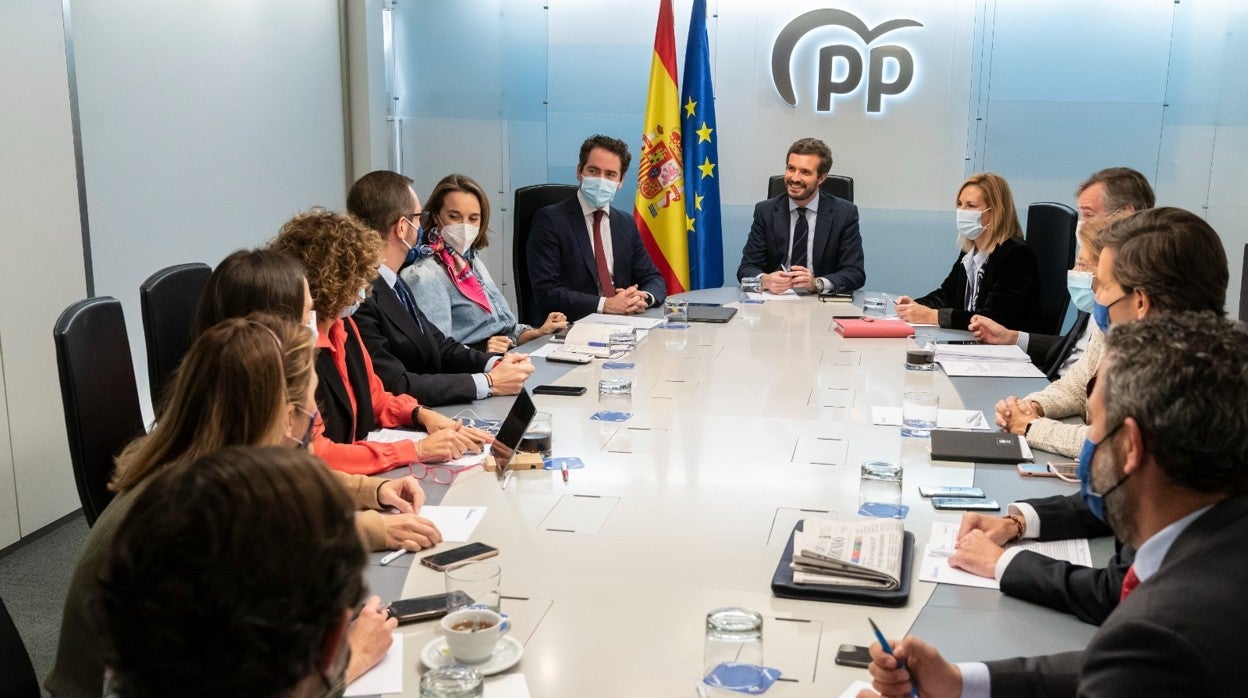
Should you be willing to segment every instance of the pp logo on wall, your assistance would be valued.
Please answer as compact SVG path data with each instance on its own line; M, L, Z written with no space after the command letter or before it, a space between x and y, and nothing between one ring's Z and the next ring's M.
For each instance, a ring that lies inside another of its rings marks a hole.
M835 26L844 27L859 36L868 49L866 56L856 47L846 44L825 45L819 49L816 86L816 112L831 112L836 96L853 93L863 83L865 67L867 113L883 113L885 97L900 96L912 85L915 72L914 58L908 49L896 44L870 45L887 34L905 28L923 27L922 23L909 19L893 19L872 28L852 13L840 9L826 8L809 11L795 18L782 29L775 41L772 53L772 76L774 85L781 98L792 107L798 105L791 65L793 55L799 41L814 29ZM837 60L843 61L844 73L838 76Z

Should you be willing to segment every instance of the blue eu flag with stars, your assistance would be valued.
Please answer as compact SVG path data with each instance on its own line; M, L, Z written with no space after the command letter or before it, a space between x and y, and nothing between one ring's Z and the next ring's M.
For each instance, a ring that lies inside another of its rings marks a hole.
M685 57L681 103L686 220L689 245L690 289L721 287L723 283L723 254L716 124L706 25L706 0L694 0Z

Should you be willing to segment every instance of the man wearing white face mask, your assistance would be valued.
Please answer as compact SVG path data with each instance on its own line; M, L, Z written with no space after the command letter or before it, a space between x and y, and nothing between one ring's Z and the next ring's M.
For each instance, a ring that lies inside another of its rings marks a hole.
M1090 322L1092 309L1091 273L1095 268L1100 245L1092 251L1085 226L1115 214L1124 215L1151 208L1156 204L1153 190L1143 175L1131 168L1116 167L1099 170L1080 185L1076 192L1080 220L1077 230L1080 248L1075 267L1068 274L1068 290L1073 304L1079 311L1071 328L1065 335L1031 334L1010 329L986 317L977 315L971 319L970 329L979 341L991 344L1016 344L1028 352L1034 364L1053 381L1065 375L1079 360L1092 343L1094 324Z
M384 253L372 293L355 316L363 340L372 357L375 372L390 393L414 395L423 405L440 405L469 402L496 394L516 395L534 369L526 356L489 354L468 347L442 332L435 321L431 321L413 290L398 274L419 257L421 206L408 177L389 171L375 171L360 178L352 187L347 198L348 211L374 231L383 241Z
M529 275L539 313L561 312L574 321L591 313L637 314L664 301L667 286L643 244L632 216L610 206L632 159L624 141L596 134L581 145L577 172L580 188L576 196L565 202L545 207L535 213L528 243Z

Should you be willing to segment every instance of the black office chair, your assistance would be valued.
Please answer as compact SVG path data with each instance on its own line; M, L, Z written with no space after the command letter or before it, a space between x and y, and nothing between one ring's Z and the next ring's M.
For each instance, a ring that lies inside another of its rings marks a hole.
M206 263L187 263L164 268L150 276L140 287L140 299L146 347L150 390L153 405L158 405L166 382L189 348L191 342L190 331L199 298L212 270Z
M1239 319L1243 322L1248 322L1248 244L1245 244L1244 255L1242 266L1239 312Z
M521 322L535 326L541 326L546 318L537 316L533 292L528 273L527 260L527 243L533 218L537 210L546 206L565 201L575 195L578 186L563 184L539 184L517 188L514 193L513 240L513 272L517 305L517 316Z
M131 354L121 304L112 297L96 297L74 303L64 310L54 326L54 341L71 458L78 491L88 525L92 525L114 496L106 487L113 471L113 460L126 444L144 432Z
M1043 334L1060 334L1070 300L1066 282L1067 271L1073 266L1076 254L1076 241L1075 230L1078 216L1073 209L1060 203L1040 202L1028 206L1026 230L1026 241L1036 257L1038 265L1037 291L1039 298L1039 318L1033 330Z
M829 174L820 187L822 192L852 202L854 198L854 185L853 178L841 175ZM768 188L768 198L778 196L785 192L784 175L775 175L770 178Z
M2 599L0 599L0 666L5 667L0 673L0 698L39 698L42 694L39 687L36 674L23 641Z

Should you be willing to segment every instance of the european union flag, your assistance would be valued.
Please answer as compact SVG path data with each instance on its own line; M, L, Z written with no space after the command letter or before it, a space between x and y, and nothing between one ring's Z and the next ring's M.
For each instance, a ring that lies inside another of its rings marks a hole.
M686 50L681 104L687 238L689 239L690 289L721 287L723 283L723 257L716 124L706 25L706 0L694 0Z

